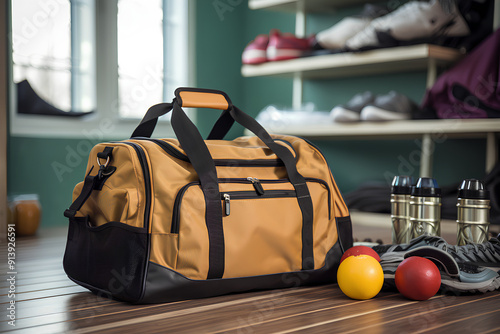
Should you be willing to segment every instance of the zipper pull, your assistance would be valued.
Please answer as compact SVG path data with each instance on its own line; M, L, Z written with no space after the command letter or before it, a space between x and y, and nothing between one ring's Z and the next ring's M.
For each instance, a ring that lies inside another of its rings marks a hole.
M225 215L228 216L230 215L230 195L226 193L222 196L224 197L225 207Z
M260 182L257 178L249 177L247 177L247 180L251 182L253 185L258 195L264 195L264 191L265 192Z

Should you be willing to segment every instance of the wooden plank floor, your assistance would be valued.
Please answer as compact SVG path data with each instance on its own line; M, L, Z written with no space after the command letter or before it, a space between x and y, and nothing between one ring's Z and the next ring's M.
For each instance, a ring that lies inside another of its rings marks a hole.
M0 302L0 332L28 333L204 333L500 333L500 291L464 296L437 295L430 300L422 302L410 301L396 293L382 292L372 300L360 301L352 300L344 296L336 284L316 287L307 287L229 295L213 298L152 305L132 305L99 297L76 285L67 278L62 268L62 259L66 238L64 229L46 229L39 232L38 237L18 238L16 242L16 280L15 285L16 327L10 326L6 317L9 304L7 275L6 242L1 243Z

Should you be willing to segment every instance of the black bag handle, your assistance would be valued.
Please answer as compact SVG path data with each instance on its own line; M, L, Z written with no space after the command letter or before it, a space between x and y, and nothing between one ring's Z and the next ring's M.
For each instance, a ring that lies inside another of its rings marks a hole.
M200 179L201 186L204 193L206 204L206 220L209 237L209 271L208 278L221 278L224 272L224 238L222 224L222 215L221 196L219 190L215 164L203 139L196 127L182 110L181 105L188 106L207 106L206 101L195 103L190 97L201 95L182 94L185 91L197 93L202 92L219 94L218 101L222 102L221 95L228 101L227 105L219 103L218 107L228 113L231 118L252 132L278 156L284 163L289 179L296 191L298 203L302 213L303 222L302 231L302 270L314 269L313 246L313 209L311 197L305 180L297 170L295 162L295 158L288 148L276 143L263 127L251 117L233 105L225 95L218 91L180 88L176 90L176 97L171 104L159 104L150 108L132 136L150 137L158 117L173 110L171 122L172 126L181 146L190 160ZM185 100L178 101L178 97ZM227 110L222 108L227 106ZM213 103L210 107L214 107Z
M194 88L182 87L175 90L175 101L182 107L205 108L227 110L232 107L232 102L226 93L218 90ZM133 133L131 137L143 137L150 138L157 123L159 117L169 112L172 108L172 103L160 103L149 108L147 112ZM229 127L234 123L234 119L233 121Z
M207 138L207 140L222 140L227 134L231 128L234 123L234 119L232 117L229 112L229 110L225 110L216 122L212 129Z

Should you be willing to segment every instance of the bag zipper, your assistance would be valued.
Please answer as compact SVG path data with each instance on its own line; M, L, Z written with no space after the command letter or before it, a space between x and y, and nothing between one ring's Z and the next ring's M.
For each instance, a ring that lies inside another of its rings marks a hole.
M147 248L145 256L146 261L142 272L147 274L149 261L148 260L150 256L150 248L151 236L149 232L150 219L151 203L151 180L150 171L147 162L146 154L143 148L139 145L135 143L127 142L122 142L123 144L128 145L134 148L138 157L143 173L145 188L145 201L144 224L144 228L148 231L147 236ZM142 280L141 289L142 287L141 295L139 299L140 300L142 299L145 293L146 289L146 274L145 274Z
M259 195L259 194L253 191L233 191L229 192L221 193L221 197L224 201L225 213L226 217L230 215L230 201L233 200L254 199L277 198L291 198L297 196L295 190L267 190L263 195Z
M224 200L224 209L227 217L230 213L230 200L233 199L268 198L279 197L295 197L296 193L295 190L264 190L261 183L289 183L289 179L268 179L262 180L252 177L248 177L246 178L221 178L217 180L221 183L243 183L247 184L251 182L255 189L255 192L251 191L234 191L221 193L221 199ZM180 210L180 203L185 193L189 187L196 185L200 185L200 181L193 181L180 188L174 201L171 229L171 233L175 234L179 234ZM315 178L305 178L306 182L316 182L324 185L328 193L328 214L330 220L331 218L330 189L328 185L324 180Z
M268 179L260 180L256 178L250 177L245 178L219 178L220 183L247 183L247 180L252 182L257 193L263 192L262 194L265 192L261 184L262 183L287 183L291 182L287 179ZM306 182L315 182L324 185L327 190L328 194L328 209L329 219L331 219L331 203L330 205L331 192L330 188L327 182L321 179L317 178L305 177Z
M313 143L309 140L305 138L297 136L299 138L303 140L317 150L323 158L330 172L330 178L334 185L335 183L335 179L334 179L332 170L330 167L325 155L324 154L319 148L318 146ZM346 206L348 213L349 211L349 209L348 209L346 204L345 203L345 199L341 190L337 188L338 194L339 194L343 201Z
M223 167L226 166L233 167L231 166L246 167L281 167L285 164L279 159L256 159L252 160L238 159L214 159L215 165ZM156 139L147 138L139 137L134 138L134 140L145 140L150 141L156 144L162 148L165 152L173 157L186 162L190 162L189 158L172 145L164 141Z
M176 234L180 233L179 232L180 210L180 204L181 200L184 195L184 194L188 188L194 185L200 185L200 181L194 181L185 185L181 188L179 190L175 198L174 203L172 217L171 229L171 233Z
M134 143L128 142L122 142L123 144L128 145L134 148L138 157L143 172L145 187L145 200L146 198L145 204L144 223L145 227L149 232L149 227L151 200L151 185L150 174L145 153L141 146Z

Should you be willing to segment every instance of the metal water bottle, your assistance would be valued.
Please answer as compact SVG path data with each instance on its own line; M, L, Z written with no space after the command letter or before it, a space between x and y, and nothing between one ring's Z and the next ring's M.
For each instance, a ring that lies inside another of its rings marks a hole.
M435 179L424 177L420 177L412 188L410 200L411 237L412 239L424 234L429 235L440 236L441 206L441 191Z
M482 243L488 241L488 234L490 219L490 196L489 191L485 189L484 185L481 181L474 179L466 179L461 184L458 190L457 209L457 224L458 228L457 237L457 245L463 245L473 243Z
M409 203L412 185L412 177L408 176L395 176L392 183L391 192L391 209L392 231L392 244L408 243L411 238L411 226L409 212Z

